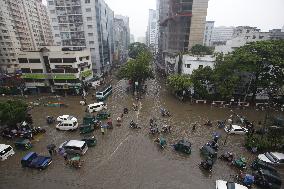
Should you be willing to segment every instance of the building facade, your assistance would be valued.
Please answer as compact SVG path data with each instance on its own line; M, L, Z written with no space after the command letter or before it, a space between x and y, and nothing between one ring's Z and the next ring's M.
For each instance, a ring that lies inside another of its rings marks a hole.
M128 35L129 37L128 30L129 26L127 26L123 19L114 18L114 61L117 63L122 63L126 61L128 56Z
M158 43L162 43L159 50L163 52L185 52L189 50L193 46L197 44L203 44L203 40L207 11L208 4L208 0L161 0L157 3L159 10L159 26L160 24L159 33L159 37L161 38Z
M5 72L12 73L19 69L18 62L16 57L17 53L21 50L37 50L46 45L53 45L53 38L47 10L46 6L42 4L41 0L1 0L0 3L0 66L2 71Z
M113 25L114 13L103 0L48 0L48 7L50 14L50 19L56 44L73 50L81 50L89 47L91 54L91 58L93 66L93 72L99 75L108 71L111 67L114 50L113 33Z
M211 46L212 43L211 42L212 35L214 26L214 21L206 21L204 34L203 41L203 45L206 46Z
M221 26L219 27L214 27L212 34L211 41L211 45L213 46L217 45L221 45L225 44L227 40L229 40L233 38L233 35L235 27L229 27Z
M151 52L156 52L158 50L157 37L158 28L157 24L158 18L158 14L156 10L150 9L149 10L149 14L147 30L146 35L146 40L147 46L153 51Z
M81 51L70 51L58 46L48 46L50 47L45 47L38 51L22 51L17 55L22 74L22 78L24 79L26 87L28 90L34 93L45 92L56 92L61 94L66 92L75 94L79 94L79 91L82 85L82 81L90 80L93 76L90 50L86 49Z

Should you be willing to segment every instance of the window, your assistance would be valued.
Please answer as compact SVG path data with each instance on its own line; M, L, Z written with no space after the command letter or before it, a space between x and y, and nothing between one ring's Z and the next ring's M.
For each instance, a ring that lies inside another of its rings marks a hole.
M59 34L55 34L55 37L60 37L60 35Z
M51 58L50 61L50 63L62 63L62 59L60 58Z
M43 69L32 69L32 71L31 69L32 73L43 73Z
M92 21L92 17L87 17L87 21Z
M86 5L87 4L90 3L90 0L85 0Z
M22 73L31 73L31 72L30 68L21 68Z
M50 13L53 14L55 13L55 10L50 10Z
M88 29L92 29L94 27L91 25L87 25Z
M86 12L91 12L91 8L86 8Z
M58 30L60 28L57 26L53 26L54 30Z
M72 63L76 62L76 58L63 58L63 63Z
M19 63L28 63L28 59L26 58L20 58L18 59Z
M56 22L58 20L56 18L52 18L52 22Z
M199 65L199 67L197 68L202 69L203 67L203 65Z
M191 66L191 64L185 64L186 69L187 68L190 68Z
M54 5L54 2L53 1L49 1L48 4L50 5Z
M91 37L93 36L93 33L88 33L88 36Z
M89 41L89 44L94 44L94 41Z
M41 63L40 59L29 59L29 63Z

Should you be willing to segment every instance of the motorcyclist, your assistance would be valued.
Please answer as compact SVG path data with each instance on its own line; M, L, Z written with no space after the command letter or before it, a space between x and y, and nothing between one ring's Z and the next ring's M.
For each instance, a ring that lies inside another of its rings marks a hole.
M200 165L202 165L200 166L206 170L211 171L213 166L213 160L210 158L205 159L207 160L202 161Z
M132 119L130 122L130 126L134 128L136 127L136 125L134 121Z

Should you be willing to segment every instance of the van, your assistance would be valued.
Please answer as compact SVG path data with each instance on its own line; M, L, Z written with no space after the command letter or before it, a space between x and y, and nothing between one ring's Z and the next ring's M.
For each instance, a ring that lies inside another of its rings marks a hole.
M112 86L111 85L109 86L102 91L100 92L96 92L96 97L98 101L104 101L112 92Z
M97 112L103 110L103 109L107 109L107 105L103 102L98 102L100 103L96 103L90 104L88 105L87 110L89 113Z
M73 140L68 140L70 141L65 141L64 143L60 145L59 149L64 149L64 150L67 154L71 154L84 155L88 149L88 147L85 141Z
M61 122L60 122L56 125L56 129L61 130L66 130L64 131L69 130L76 130L78 127L78 122L74 120L65 120Z
M4 161L5 160L10 156L14 155L15 153L13 149L10 145L0 144L0 161Z

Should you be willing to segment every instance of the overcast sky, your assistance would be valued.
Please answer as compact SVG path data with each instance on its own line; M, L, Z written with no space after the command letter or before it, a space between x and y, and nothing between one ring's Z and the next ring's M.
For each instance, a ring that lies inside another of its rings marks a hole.
M282 28L284 25L284 0L217 0L209 0L209 5L208 9L207 20L211 20L215 21L215 26L233 26L246 25L258 27L264 31L268 31L269 29ZM130 18L130 29L132 34L134 34L136 39L141 36L145 36L147 26L148 14L148 9L156 9L156 0L105 0L105 1L115 13L127 16Z

